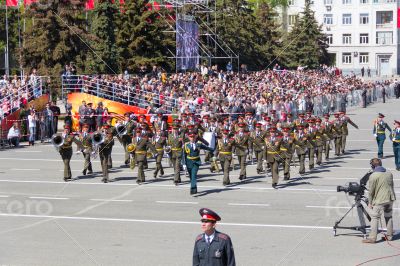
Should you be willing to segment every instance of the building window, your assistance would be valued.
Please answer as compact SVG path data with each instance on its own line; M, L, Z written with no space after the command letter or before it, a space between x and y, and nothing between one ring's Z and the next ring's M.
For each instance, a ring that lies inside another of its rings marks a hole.
M342 20L342 24L345 25L351 25L352 21L351 20L351 14L343 14Z
M324 0L324 5L332 5L332 0Z
M369 0L360 0L360 3L363 4L368 4L369 2Z
M362 64L368 64L369 62L369 53L360 53L359 56L359 63Z
M368 44L369 42L369 34L367 33L362 33L364 34L360 34L360 44Z
M385 45L392 44L393 42L393 32L389 31L391 32L376 32L376 44L381 44Z
M324 24L328 25L332 25L333 23L333 15L331 14L324 14Z
M376 21L377 27L378 27L382 25L384 26L386 24L392 24L393 22L393 11L377 11L376 16Z
M343 34L342 39L343 44L351 44L351 34Z
M295 5L295 0L288 0L288 5L291 6Z
M296 15L289 15L288 20L289 20L288 22L290 26L294 25L296 23L297 19L298 16Z
M352 54L350 53L343 53L342 56L342 63L345 64L351 64L352 62Z
M342 0L342 3L345 4L351 4L351 0Z
M326 37L327 41L325 42L330 45L333 43L333 35L331 34L327 34Z
M364 14L360 14L360 24L365 25L369 23L369 14L367 13L362 13Z

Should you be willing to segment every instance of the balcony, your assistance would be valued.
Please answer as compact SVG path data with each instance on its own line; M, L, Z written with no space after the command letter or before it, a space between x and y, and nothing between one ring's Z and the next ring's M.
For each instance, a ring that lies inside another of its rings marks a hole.
M388 22L390 23L376 24L376 28L379 29L389 29L393 28L393 22Z

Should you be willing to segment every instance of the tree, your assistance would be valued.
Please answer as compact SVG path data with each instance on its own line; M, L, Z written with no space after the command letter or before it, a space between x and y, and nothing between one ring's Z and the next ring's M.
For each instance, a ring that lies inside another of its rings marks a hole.
M138 70L141 65L149 65L153 64L160 65L167 69L173 69L173 63L166 57L170 54L168 50L175 51L173 34L166 35L164 32L167 28L166 20L170 19L166 9L162 9L158 11L154 11L149 10L149 0L129 0L125 1L124 12L119 15L117 26L117 40L119 63L120 70L126 70L133 71ZM174 23L171 19L170 23Z
M27 22L26 31L23 35L24 41L24 46L22 49L22 62L24 67L29 72L32 68L36 68L39 75L48 76L52 76L53 85L59 87L59 77L63 69L64 65L73 62L80 71L84 69L87 54L89 49L86 43L90 39L90 35L85 32L85 19L83 15L85 0L62 1L56 0L42 0L38 3L33 3L30 7L26 9L25 16Z
M310 1L306 0L305 9L297 19L292 29L286 37L284 43L284 49L283 54L285 54L286 64L289 68L294 68L298 66L306 66L309 68L317 68L320 64L329 63L329 59L327 49L328 48L326 36L322 32L321 27L316 20L313 12L310 7Z
M118 62L118 55L115 32L116 28L116 21L118 14L120 11L119 4L115 3L117 1L103 0L98 0L92 14L91 33L94 37L90 43L90 52L88 56L87 65L86 69L88 73L119 73Z

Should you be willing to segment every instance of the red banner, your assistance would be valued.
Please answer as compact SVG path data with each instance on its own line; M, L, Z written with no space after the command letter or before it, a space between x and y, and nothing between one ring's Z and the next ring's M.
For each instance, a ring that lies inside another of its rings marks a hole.
M85 4L85 9L88 10L93 10L94 8L94 0L88 0Z
M6 0L6 6L9 7L14 7L18 6L18 2L20 1L16 0Z
M397 17L397 28L400 28L400 8L398 8Z

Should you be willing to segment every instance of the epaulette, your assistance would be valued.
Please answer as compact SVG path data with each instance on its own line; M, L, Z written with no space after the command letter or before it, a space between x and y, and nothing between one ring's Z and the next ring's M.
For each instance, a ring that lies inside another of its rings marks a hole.
M229 236L223 233L218 233L218 237L224 239L224 240L228 240L229 238Z
M203 238L203 234L201 234L197 236L195 242L196 242L202 239Z

